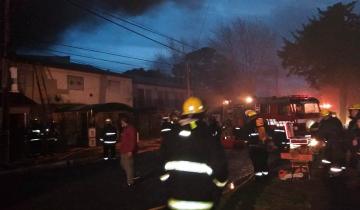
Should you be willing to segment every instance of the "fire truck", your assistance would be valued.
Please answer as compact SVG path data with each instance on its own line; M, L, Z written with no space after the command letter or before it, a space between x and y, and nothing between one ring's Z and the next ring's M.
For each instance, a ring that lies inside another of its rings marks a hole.
M296 136L309 136L310 134L309 129L313 124L317 122L320 116L320 111L319 100L313 97L298 95L290 95L292 96L276 97L258 97L251 101L251 103L246 103L236 104L228 108L226 118L233 123L234 139L242 139L241 128L244 122L244 111L248 109L252 109L258 112L260 116L266 119L267 122L274 132L273 138L276 145L282 150L289 150L289 141L286 134L285 125L290 122L293 124L293 129Z

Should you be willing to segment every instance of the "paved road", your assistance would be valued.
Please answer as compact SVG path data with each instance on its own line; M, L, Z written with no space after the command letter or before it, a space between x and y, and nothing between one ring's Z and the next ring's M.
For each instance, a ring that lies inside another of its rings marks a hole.
M2 176L0 182L0 187L1 198L0 209L9 209L13 210L26 209L73 210L118 209L145 209L159 205L163 202L165 189L158 180L158 176L156 168L159 168L157 152L149 152L141 155L138 161L138 170L140 174L146 175L144 179L140 180L136 188L130 191L125 185L124 174L117 161L111 162L99 162L86 165L31 172L25 174L21 174ZM237 173L231 173L232 178L236 178L251 173L251 168L245 151L228 151L231 171Z

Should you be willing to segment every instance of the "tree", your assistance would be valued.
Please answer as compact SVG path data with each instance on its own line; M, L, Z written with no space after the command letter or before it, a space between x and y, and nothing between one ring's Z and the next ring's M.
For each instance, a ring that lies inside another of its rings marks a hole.
M278 68L276 53L276 35L264 24L258 21L246 21L239 18L229 24L219 26L209 44L210 45L228 58L232 66L237 72L239 76L238 80L242 84L246 84L241 87L251 93L253 93L256 89L254 84L264 84L265 86L269 86L268 81L264 80L271 76L276 77ZM266 78L262 75L266 75L269 77Z
M318 9L318 17L311 18L308 24L304 25L301 29L295 32L292 40L284 39L284 45L278 54L282 61L283 66L288 70L290 74L304 76L311 86L318 88L328 85L338 88L340 93L340 118L345 121L346 112L345 108L347 105L347 97L349 88L356 83L360 75L360 16L353 12L356 1L348 4L338 3L330 6L324 11Z
M213 48L205 47L186 54L185 58L180 62L175 65L174 64L173 73L177 78L181 78L186 79L187 71L190 68L190 78L192 90L193 90L195 95L199 95L204 98L206 98L208 102L214 100L218 96L222 98L231 96L232 85L236 77L232 69L229 65L229 61L226 57L219 53Z

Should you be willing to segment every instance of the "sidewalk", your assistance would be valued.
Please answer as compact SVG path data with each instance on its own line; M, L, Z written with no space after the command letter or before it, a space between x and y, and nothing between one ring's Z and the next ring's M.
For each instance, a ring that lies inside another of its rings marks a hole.
M102 155L103 149L101 145L94 147L80 147L72 148L65 152L59 153L53 154L55 155L39 156L38 157L23 159L25 160L16 161L6 165L0 165L0 175L6 174L17 173L21 173L32 170L37 169L60 167L87 163L96 162L102 160ZM160 139L146 139L138 141L138 148L139 146L138 154L141 153L155 151L159 149L160 145Z

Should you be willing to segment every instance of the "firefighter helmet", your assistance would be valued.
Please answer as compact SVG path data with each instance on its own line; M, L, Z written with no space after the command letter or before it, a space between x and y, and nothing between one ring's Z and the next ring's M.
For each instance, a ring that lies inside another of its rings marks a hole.
M332 112L330 110L326 109L322 109L320 112L320 115L323 117L329 116Z
M188 97L190 98L186 99L183 105L183 110L182 115L197 114L204 112L204 107L201 100L199 98L195 97Z
M256 111L252 110L247 110L246 109L245 114L247 117L252 117L256 115L257 115Z
M360 110L360 103L356 104L354 104L349 107L349 110Z

